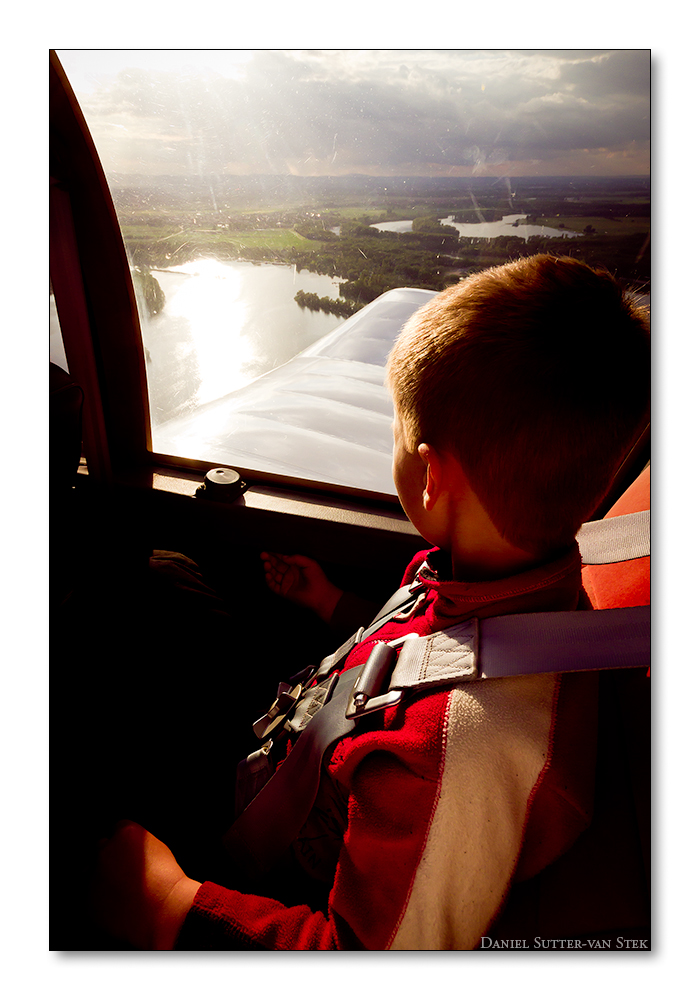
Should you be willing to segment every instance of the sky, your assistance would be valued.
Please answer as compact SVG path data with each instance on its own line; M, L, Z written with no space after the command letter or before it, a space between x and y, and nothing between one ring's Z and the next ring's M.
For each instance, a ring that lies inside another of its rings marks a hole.
M648 50L251 50L57 50L80 102L108 174L254 174L341 175L345 174L459 176L646 175L650 170L650 55Z

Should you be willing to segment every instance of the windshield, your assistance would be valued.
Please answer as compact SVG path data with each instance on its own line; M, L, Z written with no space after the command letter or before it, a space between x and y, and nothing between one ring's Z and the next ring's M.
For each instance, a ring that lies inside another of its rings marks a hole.
M559 51L301 51L62 51L58 53L83 110L111 187L139 301L155 452L391 494L391 403L382 385L384 360L407 314L423 300L410 297L391 314L374 309L371 334L362 310L392 288L418 289L424 297L486 266L543 250L572 254L607 266L647 294L649 290L649 52L641 50ZM349 324L334 341L333 370L321 344L344 323ZM361 360L354 344L364 342Z

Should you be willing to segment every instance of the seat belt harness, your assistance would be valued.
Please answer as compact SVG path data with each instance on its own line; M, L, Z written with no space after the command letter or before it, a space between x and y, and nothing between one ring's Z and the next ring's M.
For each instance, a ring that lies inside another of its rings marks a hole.
M311 667L278 688L278 698L266 715L254 725L256 734L267 742L239 766L236 820L223 839L224 846L239 864L262 871L269 870L299 834L315 801L325 752L333 743L354 731L366 715L399 705L405 694L485 680L531 674L644 667L650 664L650 606L584 611L524 614L482 619L472 618L424 637L412 632L393 641L375 643L366 662L341 673L345 660L354 646L397 615L414 607L425 587L416 582L395 592L367 630L361 629L315 669ZM584 563L591 565L623 561L649 555L649 511L584 524L577 538ZM299 734L290 752L275 771L270 753L275 739L284 732Z
M280 858L299 833L313 805L318 789L324 755L331 745L352 732L365 715L398 705L406 693L518 675L647 666L650 658L649 606L634 608L529 614L479 620L475 618L424 637L412 633L388 643L376 643L367 662L330 678L328 697L318 711L309 716L290 752L242 812L224 837L224 847L245 869L267 870ZM297 716L304 703L299 703L286 728L298 731ZM379 693L386 676L391 671L387 692Z

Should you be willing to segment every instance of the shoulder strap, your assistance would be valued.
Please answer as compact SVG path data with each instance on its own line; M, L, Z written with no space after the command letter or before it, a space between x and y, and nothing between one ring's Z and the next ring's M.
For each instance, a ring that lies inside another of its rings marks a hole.
M415 690L470 681L534 674L616 669L648 666L650 658L650 607L511 615L480 620L472 619L423 637L408 635L389 683L389 690Z
M314 680L318 682L328 677L331 672L340 668L344 663L350 651L359 643L381 628L386 623L398 614L409 610L416 602L420 593L426 588L422 585L411 584L402 587L394 593L382 607L368 627L360 629L346 640L336 651L323 659L318 669L312 675Z
M650 510L644 510L590 522L583 525L577 536L577 540L584 565L594 565L609 564L650 556Z

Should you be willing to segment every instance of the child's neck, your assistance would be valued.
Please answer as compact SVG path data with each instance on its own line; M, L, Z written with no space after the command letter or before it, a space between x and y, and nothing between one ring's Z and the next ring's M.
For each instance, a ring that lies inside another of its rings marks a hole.
M407 511L424 537L450 553L452 559L453 579L471 581L502 579L535 567L542 562L542 558L512 545L499 532L468 480L461 463L449 450L439 451L430 445L421 443L416 453L424 464L421 498L408 491L409 505Z
M525 571L536 566L542 561L540 557L514 546L501 536L486 512L478 502L466 506L458 503L451 519L451 529L449 533L449 545L454 579L470 581L502 579Z
M541 560L533 555L517 550L513 553L478 551L467 552L451 550L453 576L455 580L472 581L481 581L503 579L535 567Z

